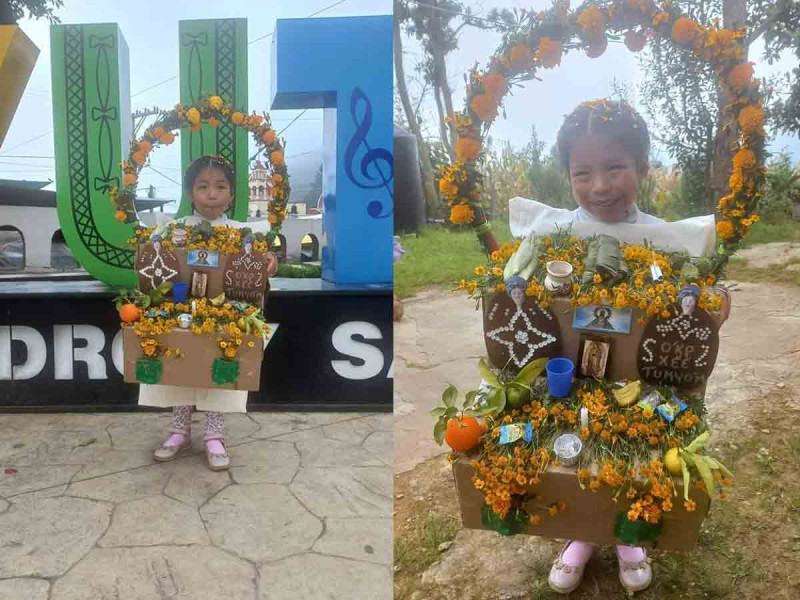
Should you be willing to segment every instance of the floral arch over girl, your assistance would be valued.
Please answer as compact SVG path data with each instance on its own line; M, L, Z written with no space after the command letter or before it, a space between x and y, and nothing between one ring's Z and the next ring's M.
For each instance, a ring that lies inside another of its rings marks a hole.
M760 81L753 78L753 65L744 61L744 52L738 41L745 36L744 29L734 30L700 24L681 14L678 7L667 1L658 3L653 0L617 0L601 6L587 2L573 11L569 11L569 2L561 0L548 11L525 13L519 30L506 36L503 44L484 70L472 70L467 84L465 110L450 117L457 130L454 164L442 168L440 191L449 204L451 223L472 225L487 250L491 252L498 250L481 202L482 177L478 167L486 135L512 85L534 78L540 69L553 69L560 64L562 56L572 50L584 51L589 57L596 58L605 52L609 40L623 40L628 49L634 52L642 51L650 38L663 38L692 51L711 65L717 75L720 87L731 100L722 111L725 130L738 125L738 139L731 149L733 166L729 181L730 192L719 199L716 232L721 243L720 254L730 256L758 218L756 210L764 178L764 100Z

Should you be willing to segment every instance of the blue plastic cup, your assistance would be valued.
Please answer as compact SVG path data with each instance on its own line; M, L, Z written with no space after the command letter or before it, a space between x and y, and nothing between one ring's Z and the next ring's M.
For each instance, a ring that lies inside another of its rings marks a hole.
M173 297L175 303L188 303L188 283L182 282L178 282L173 284Z
M548 361L546 368L549 393L552 397L562 398L568 396L570 392L574 373L574 365L571 360L564 358L555 358Z

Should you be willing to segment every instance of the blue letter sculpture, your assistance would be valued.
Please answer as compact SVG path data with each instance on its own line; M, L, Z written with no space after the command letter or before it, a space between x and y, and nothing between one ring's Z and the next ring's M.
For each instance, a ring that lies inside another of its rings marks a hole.
M278 20L273 41L272 66L272 109L323 108L323 219L322 262L323 278L336 283L390 283L392 279L393 188L392 53L392 16Z

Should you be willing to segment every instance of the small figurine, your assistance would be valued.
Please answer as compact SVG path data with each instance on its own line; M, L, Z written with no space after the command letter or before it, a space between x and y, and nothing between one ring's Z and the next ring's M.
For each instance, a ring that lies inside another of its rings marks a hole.
M188 233L186 229L178 227L173 229L171 237L172 242L176 247L181 248L185 246L188 238Z
M192 315L186 313L182 313L184 314L179 315L177 319L179 326L183 329L187 329L190 327L192 320Z

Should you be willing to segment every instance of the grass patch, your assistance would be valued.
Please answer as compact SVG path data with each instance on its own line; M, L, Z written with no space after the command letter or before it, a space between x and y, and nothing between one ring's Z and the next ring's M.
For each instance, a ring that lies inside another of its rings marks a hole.
M406 251L401 260L394 265L394 293L401 298L405 298L428 286L434 285L455 286L460 279L469 277L476 266L485 264L486 258L476 235L470 230L454 230L441 226L424 226L418 233L401 236L400 242ZM499 244L512 238L508 223L495 222L491 226Z
M800 241L800 220L788 220L781 223L773 223L759 222L754 225L749 233L744 239L741 244L742 249L765 243L780 242L793 242Z
M321 267L318 265L312 265L285 263L279 263L275 277L280 278L321 278Z
M453 540L460 528L460 521L451 515L444 515L428 512L421 520L417 521L413 531L395 546L395 563L400 569L422 572L439 558L440 553L438 549L441 544Z
M742 258L734 257L729 261L726 271L727 278L736 281L756 283L770 283L797 286L800 286L800 267L795 265L800 265L800 259L792 259L785 263L764 268L751 267L746 259Z

